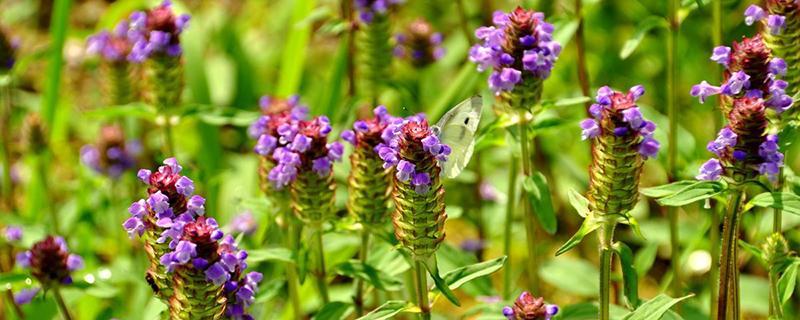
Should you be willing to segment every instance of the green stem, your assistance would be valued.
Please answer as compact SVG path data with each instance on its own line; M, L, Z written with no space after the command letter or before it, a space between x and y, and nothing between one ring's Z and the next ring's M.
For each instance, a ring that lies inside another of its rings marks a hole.
M720 249L719 245L720 241L720 234L719 227L720 223L719 219L722 214L722 205L717 201L711 199L711 227L709 233L709 240L711 244L711 257L720 257ZM717 290L712 285L710 292L710 319L716 318L717 306ZM710 271L710 279L709 283L715 284L718 283L719 275L719 260L713 258Z
M508 197L506 205L504 232L503 234L504 252L510 261L511 253L511 242L512 234L513 214L517 203L516 200L516 189L518 173L518 159L512 155L509 171L509 182L507 192ZM507 299L511 297L513 286L511 279L512 273L511 264L508 264L504 271L504 276L503 297Z
M610 278L612 266L612 257L613 253L612 248L613 236L615 225L611 222L605 222L603 226L598 231L600 262L600 284L599 282L600 291L599 320L610 320L610 292L611 287Z
M536 238L536 232L535 217L528 201L522 201L523 213L523 220L525 224L527 239L528 259L527 268L528 266L528 287L531 292L539 292L538 261L538 242ZM526 111L520 107L519 124L521 153L523 173L526 178L531 176L532 170L531 156L529 148L530 144L528 136L528 121Z
M770 270L768 275L769 279L769 319L783 319L783 313L781 299L780 300L778 281L780 277L779 273L775 270Z
M295 318L302 318L303 314L302 305L299 298L299 280L296 261L287 265L287 282L289 298L291 302ZM287 212L287 228L286 232L288 247L293 252L298 252L297 235L297 224L287 207L283 212Z
M355 287L354 305L357 317L361 317L364 313L364 282L359 278L354 279ZM361 234L361 245L359 257L362 263L362 265L366 265L367 261L369 244L369 233L366 229L362 229Z
M782 233L782 210L778 208L775 208L773 218L773 233ZM779 172L778 181L776 185L775 191L782 192L784 188L785 179L784 168L782 167Z
M422 261L415 260L415 271L416 281L415 281L417 301L418 306L420 309L420 319L425 320L431 320L431 314L430 305L428 297L427 280L426 268L424 266Z
M164 130L164 139L165 143L164 147L165 147L166 156L169 157L175 156L175 151L172 132L172 127L171 120L169 116L165 119Z
M317 278L317 284L321 299L322 299L323 305L329 303L330 301L327 284L327 275L325 263L324 258L324 253L322 237L323 231L322 226L318 226L312 230L313 232L314 241L316 242L316 246L317 262L318 263L317 270L315 274Z
M676 181L678 173L676 162L677 160L677 128L678 116L676 108L676 100L678 96L677 89L677 45L679 30L679 22L677 16L679 5L679 0L670 0L668 17L670 29L667 44L668 93L667 97L669 125L668 134L668 178L670 182ZM677 207L668 207L667 212L669 223L671 254L671 264L673 275L673 280L671 284L671 291L674 296L682 296L682 278L680 262L680 250Z
M38 172L38 178L40 181L43 192L45 193L44 198L46 199L50 199L48 195L49 194L48 179L48 171L46 167L46 163L50 161L45 158L49 156L48 151L44 151L36 156L36 169ZM60 228L60 224L59 217L55 210L55 208L48 204L44 204L44 208L48 213L52 222L52 230L53 234L59 234Z
M56 286L53 290L53 295L57 303L59 309L62 315L65 320L72 320L72 318L60 292L60 290L58 286Z
M732 191L723 224L721 255L720 260L720 271L717 304L717 319L721 320L726 319L740 319L739 303L738 254L738 245L739 219L743 197L743 191L736 189Z
M12 107L11 75L0 75L0 142L2 150L2 156L3 160L2 165L2 193L6 209L13 212L14 208L14 190L11 178L11 172L10 127L10 122Z

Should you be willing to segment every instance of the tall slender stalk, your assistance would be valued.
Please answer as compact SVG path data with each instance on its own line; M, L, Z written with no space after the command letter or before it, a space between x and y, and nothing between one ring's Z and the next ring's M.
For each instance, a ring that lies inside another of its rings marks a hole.
M2 155L3 160L2 165L2 194L6 209L10 211L14 210L14 188L12 184L11 176L10 121L12 109L12 91L11 89L12 83L10 75L0 75L0 142L3 154Z
M355 60L356 52L355 37L357 24L354 20L352 0L341 0L341 17L343 21L346 21L347 25L347 37L346 39L348 47L347 64L347 68L348 88L347 92L349 97L352 98L356 96L356 90L357 83L355 75Z
M62 315L65 320L72 320L69 310L65 302L64 301L60 291L60 289L57 285L53 289L53 295L57 303L59 309Z
M528 288L534 292L539 292L538 261L538 243L536 237L536 230L535 217L528 201L523 201L523 219L526 228L528 255ZM520 108L519 115L519 128L521 153L523 174L526 178L531 176L532 170L532 164L530 150L530 142L528 136L528 121L526 109Z
M679 1L675 0L669 0L669 9L668 18L670 29L667 47L668 91L667 102L669 123L668 140L669 147L668 152L667 166L668 178L670 182L674 182L678 173L676 164L677 156L677 115L676 100L678 96L677 89L677 45L679 30L679 22L677 18L677 13L679 6ZM681 284L682 280L680 256L680 248L678 222L678 213L677 208L670 206L667 210L670 234L671 262L673 277L671 288L673 295L680 296L682 292Z
M724 218L722 237L722 250L720 260L720 268L717 309L717 319L721 320L726 319L740 319L738 263L738 243L739 221L743 199L743 191L737 189L732 191L729 199L728 208Z
M504 253L510 260L511 254L511 241L512 233L513 215L515 208L518 203L516 200L516 189L518 174L518 161L517 157L512 155L509 170L509 182L507 192L507 201L506 206L504 231L503 235ZM512 274L511 263L504 268L504 275L503 298L509 299L511 297L513 286L511 279Z
M354 280L355 291L354 302L354 306L356 311L356 315L359 317L364 314L364 283L359 277ZM368 230L362 229L361 234L361 246L359 256L362 265L366 265L369 249L369 239L370 235Z
M431 320L431 314L430 305L428 297L427 280L427 273L422 261L416 260L414 264L415 266L415 272L416 280L415 282L417 299L420 310L420 319L425 320Z
M323 304L326 304L330 302L330 298L327 283L327 273L324 258L324 253L322 237L323 231L322 225L312 228L313 236L316 245L315 252L317 256L317 269L315 273L317 280L317 285Z
M613 235L615 227L615 222L606 221L603 226L598 229L598 233L600 260L600 303L599 308L600 312L599 317L600 320L610 320L610 306L611 302L610 298L611 284L610 277L612 266L612 261L613 253L612 249Z
M299 282L296 262L292 262L287 265L287 283L289 297L294 313L294 318L299 318L303 317L302 305L299 298ZM289 210L288 205L284 211L287 217L286 240L289 249L293 252L298 252L298 226L296 221Z
M711 199L711 227L709 233L709 238L712 257L718 257L720 253L719 243L720 239L719 225L722 207L718 201ZM722 0L712 0L711 6L712 14L712 40L714 46L722 43ZM715 318L717 309L716 303L717 301L717 290L712 286L709 297L710 305L710 318ZM710 274L710 283L714 284L718 283L719 271L719 263L717 259L712 259ZM714 128L720 128L723 124L724 116L723 112L714 112ZM722 82L722 67L715 64L716 74L720 75L717 80ZM718 110L722 110L722 101L720 96L716 100Z

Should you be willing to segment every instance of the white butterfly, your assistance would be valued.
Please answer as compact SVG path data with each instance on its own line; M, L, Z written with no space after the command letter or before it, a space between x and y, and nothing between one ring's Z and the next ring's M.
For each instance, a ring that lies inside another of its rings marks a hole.
M452 149L447 161L443 163L442 175L448 178L453 178L459 175L468 164L474 151L475 141L475 137L481 117L483 102L481 96L474 96L461 102L450 110L438 121L436 125L432 128L437 135L441 143L448 145Z

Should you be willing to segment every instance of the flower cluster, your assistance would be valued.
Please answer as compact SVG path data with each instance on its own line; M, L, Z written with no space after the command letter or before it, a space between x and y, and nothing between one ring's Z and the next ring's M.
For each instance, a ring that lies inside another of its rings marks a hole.
M701 166L699 174L695 177L700 180L716 180L725 175L739 180L737 173L741 173L745 179L750 178L757 172L766 176L774 182L783 164L783 155L779 150L778 139L777 135L765 135L767 124L765 112L765 102L757 98L740 98L733 101L733 108L728 116L730 124L720 130L716 139L708 143L707 150L715 154L716 158L710 159Z
M638 151L645 159L656 156L660 147L659 142L652 137L657 126L652 122L644 119L638 107L635 103L645 92L644 86L638 85L633 87L626 93L617 92L606 86L600 88L597 92L596 103L591 105L590 110L592 117L582 121L580 125L582 129L582 139L592 139L604 134L612 134L617 137L622 137L630 135L636 135L641 136L641 140L638 144Z
M164 0L161 5L145 12L141 11L137 11L131 14L129 18L129 24L128 37L135 42L128 57L128 61L141 62L154 55L165 55L173 57L180 56L182 52L179 35L188 27L190 16L186 14L176 16L172 9L172 3L168 0Z
M138 141L130 141L126 142L123 130L119 126L113 125L102 127L98 142L94 145L84 145L80 150L80 156L82 163L99 173L105 174L113 178L117 178L125 171L132 168L136 162L136 158L139 154L141 150Z
M359 120L354 122L353 129L342 131L341 138L356 147L364 147L374 149L378 152L377 146L384 142L383 132L389 125L401 123L403 119L390 115L386 107L381 105L373 109L374 117L366 120Z
M195 216L203 215L205 211L204 207L205 199L198 195L193 195L195 187L193 181L187 177L179 174L182 168L173 157L163 161L164 165L159 167L157 173L146 169L140 169L137 175L140 180L149 185L147 198L136 201L129 208L131 217L124 222L123 226L132 238L135 234L141 236L146 230L163 230L156 242L165 243L169 238L176 239L185 224L193 220ZM178 243L173 240L170 244L170 248L174 248Z
M248 133L250 137L258 141L254 151L260 155L265 156L271 155L275 148L287 145L279 141L280 135L277 129L285 124L306 119L308 115L308 107L299 103L299 96L293 96L287 99L283 99L266 96L262 96L259 101L262 114L248 129Z
M71 272L82 269L84 265L83 260L79 255L74 254L70 254L68 248L64 239L60 237L49 236L44 239L34 244L31 249L17 254L16 259L17 264L23 268L30 269L32 274L41 284L45 288L62 284L72 284Z
M230 297L226 309L227 316L240 317L244 315L244 309L253 303L255 294L263 275L254 271L243 276L243 272L247 267L246 259L248 255L246 251L238 249L232 236L224 234L214 219L200 216L190 222L180 224L181 228L172 240L176 244L173 250L163 255L160 259L161 264L171 273L179 269L191 272L201 272L205 275L205 279L215 286L223 286L226 296Z
M445 53L445 49L441 46L443 38L441 33L433 31L432 26L424 20L420 19L411 23L407 28L406 32L395 35L396 44L394 51L394 55L401 58L407 58L415 67L424 67L442 58Z
M434 161L438 163L446 161L452 150L449 146L441 143L434 129L429 126L427 121L423 115L415 115L402 120L395 121L386 127L382 134L383 142L376 146L376 150L384 163L384 168L395 167L396 171L395 176L399 181L410 184L418 194L424 195L428 193L434 172L430 172L430 168L425 169L416 167L422 163Z
M552 39L553 26L545 21L543 13L523 9L519 7L510 13L495 12L493 18L494 26L482 27L476 30L475 35L483 42L472 47L469 54L470 60L478 64L478 71L493 69L488 81L491 89L497 94L503 91L510 91L526 77L544 79L548 77L561 51L561 46Z
M123 62L125 61L138 62L142 61L135 55L131 55L135 43L141 38L141 34L136 32L131 32L130 23L126 20L121 20L112 31L104 30L89 37L87 41L87 53L99 55L108 62Z
M760 21L763 23L772 35L780 34L785 27L786 19L783 15L769 14L764 9L757 5L753 4L748 7L744 12L745 20L745 24L749 26L754 24L755 22Z
M766 99L766 105L779 113L786 111L792 104L792 97L786 94L787 82L778 78L785 76L787 72L787 64L783 59L774 57L759 34L751 38L745 38L740 42L734 42L733 47L721 46L715 47L710 59L726 67L725 74L726 81L720 86L714 86L705 81L692 87L691 95L699 98L702 104L710 96L718 94L732 98L746 97Z
M341 159L343 152L343 146L338 142L327 143L327 137L332 129L329 119L323 115L310 120L289 121L282 124L277 128L278 138L271 137L268 147L272 152L272 157L278 163L269 173L269 180L279 189L285 187L297 177L298 172L312 170L321 177L329 176L333 162Z
M512 306L507 306L503 308L503 315L509 320L549 320L558 313L559 309L557 305L549 304L545 304L544 299L540 297L536 298L531 294L529 292L525 291L517 298Z
M361 21L367 24L372 23L376 15L384 15L388 12L391 7L395 5L402 4L405 0L353 0L359 13L359 17Z
M15 57L16 45L11 41L7 37L6 33L0 30L0 71L5 72L12 69L15 63Z

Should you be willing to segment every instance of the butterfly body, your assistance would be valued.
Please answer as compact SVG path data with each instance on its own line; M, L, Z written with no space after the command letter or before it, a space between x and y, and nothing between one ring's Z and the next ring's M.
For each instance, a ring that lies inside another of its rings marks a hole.
M475 137L480 122L482 107L482 98L479 96L474 96L460 103L447 112L437 123L433 129L437 134L441 143L448 145L452 151L447 161L442 164L442 175L448 178L453 178L460 174L469 162L474 151Z

